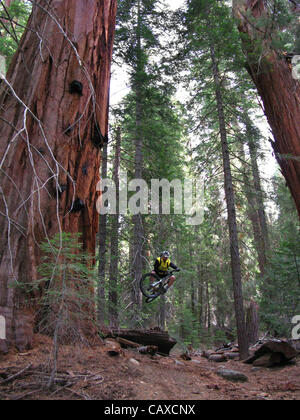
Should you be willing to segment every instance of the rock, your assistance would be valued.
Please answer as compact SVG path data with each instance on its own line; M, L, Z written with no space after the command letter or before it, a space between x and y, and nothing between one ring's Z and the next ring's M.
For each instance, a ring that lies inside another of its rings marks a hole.
M259 367L252 367L251 370L253 372L257 372L263 370Z
M120 355L121 351L121 346L116 340L110 339L106 339L105 342L105 346L107 346L108 347L106 351L109 356L116 356Z
M265 398L269 397L269 394L265 393L262 393L258 394L258 397L265 399Z
M127 361L126 365L128 369L128 371L132 376L139 377L143 375L143 373L141 369L140 368L140 362L133 358L131 358Z
M295 339L293 340L289 340L288 342L296 351L300 352L300 339Z
M215 352L211 350L207 350L206 352L206 350L202 352L201 356L207 358L207 360L210 356L211 355L215 353Z
M158 348L159 347L155 346L147 345L149 346L144 346L137 348L138 352L142 354L148 354L152 356L154 356L158 350Z
M238 371L223 369L219 369L216 373L220 376L228 380L240 382L244 382L248 381L248 377L242 373L238 372Z
M274 365L279 364L283 362L285 363L291 360L297 356L298 352L293 346L286 341L280 340L270 340L263 344L255 351L254 355L244 361L249 364L253 363L254 366L261 366L270 367Z
M138 367L140 364L136 359L132 358L130 358L128 362L130 364L133 366Z
M183 360L190 361L191 359L191 357L186 353L182 354L181 353L180 358L182 358Z
M282 355L279 353L268 353L260 357L253 362L253 366L268 367L270 367L276 364L280 364L282 360Z

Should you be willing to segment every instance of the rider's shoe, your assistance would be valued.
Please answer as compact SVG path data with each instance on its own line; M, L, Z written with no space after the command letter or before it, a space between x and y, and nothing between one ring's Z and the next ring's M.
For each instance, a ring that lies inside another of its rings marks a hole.
M169 287L169 285L167 284L163 286L162 289L162 293L164 294L168 291Z
M160 288L159 287L158 285L155 286L151 284L148 288L147 291L152 291L150 290L156 291Z

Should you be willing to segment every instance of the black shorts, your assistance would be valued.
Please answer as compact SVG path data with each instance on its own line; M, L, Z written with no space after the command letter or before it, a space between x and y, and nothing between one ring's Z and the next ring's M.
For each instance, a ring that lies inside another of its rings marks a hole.
M160 273L156 272L156 276L157 275L161 278L162 278L166 277L169 273L168 272Z

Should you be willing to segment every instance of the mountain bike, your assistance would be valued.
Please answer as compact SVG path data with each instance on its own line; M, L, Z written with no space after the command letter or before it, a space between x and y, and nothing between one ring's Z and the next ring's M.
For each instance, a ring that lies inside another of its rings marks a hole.
M169 288L168 283L169 278L176 272L180 271L178 268L177 270L173 270L168 273L165 277L161 278L157 275L152 273L148 273L143 276L140 281L140 288L142 293L146 298L146 303L150 303L159 296L165 294ZM155 280L151 283L150 279L151 277Z

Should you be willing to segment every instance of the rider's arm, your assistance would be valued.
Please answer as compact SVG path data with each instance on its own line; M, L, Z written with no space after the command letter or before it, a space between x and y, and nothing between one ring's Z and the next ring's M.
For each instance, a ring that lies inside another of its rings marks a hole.
M178 268L176 265L171 262L170 264L171 268L173 268L175 270L179 269Z
M154 270L157 274L159 271L159 266L160 264L158 259L156 259L154 266Z

